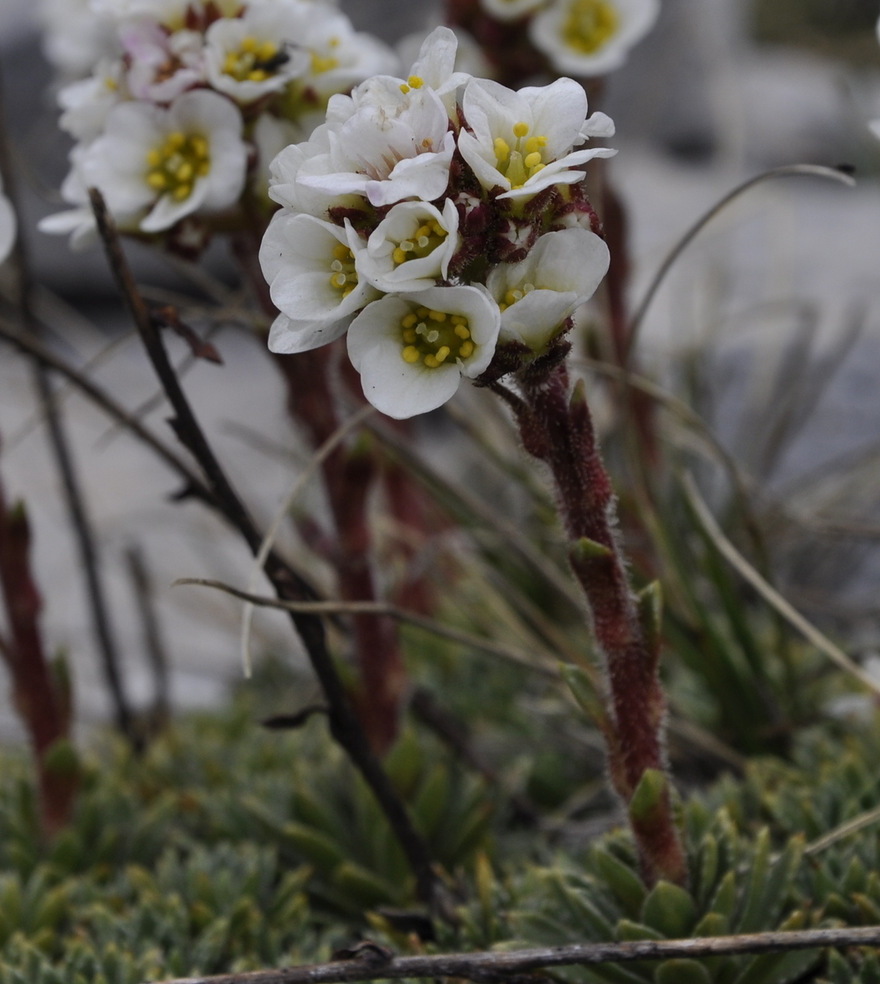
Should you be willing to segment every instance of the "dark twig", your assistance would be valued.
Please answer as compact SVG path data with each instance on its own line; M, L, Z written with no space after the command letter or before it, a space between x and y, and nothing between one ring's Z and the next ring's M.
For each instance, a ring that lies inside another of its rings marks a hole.
M151 717L154 727L161 727L169 720L171 708L169 662L154 604L154 591L149 569L145 560L143 551L138 545L131 545L125 554L135 595L135 604L140 616L144 646L153 674L155 690Z
M101 195L96 189L90 189L89 193L98 228L114 277L132 316L148 356L176 415L171 423L179 440L190 451L202 470L218 507L230 523L239 531L255 554L261 550L263 538L216 458L184 394L147 306L137 288L122 249L117 232ZM328 703L331 733L361 773L373 792L396 836L415 876L419 897L432 908L440 903L440 884L434 872L426 844L413 825L409 815L386 773L373 753L355 714L327 647L323 623L317 615L291 612L291 618L299 634ZM313 600L317 593L273 550L267 557L264 569L278 596L290 600Z
M581 966L642 960L664 960L676 958L699 959L729 955L749 955L831 947L880 946L880 926L774 932L674 940L652 940L564 945L553 947L427 956L390 957L384 961L376 959L351 959L315 965L171 980L154 984L336 984L340 982L440 978L462 978L483 984L515 980L517 976L553 967Z
M122 681L119 653L111 626L99 559L96 539L58 403L53 397L51 380L46 365L38 360L33 360L35 382L48 430L49 442L60 476L71 527L74 533L84 576L94 638L115 713L117 727L136 748L138 743L133 724L133 715ZM16 274L16 302L20 323L24 332L37 334L37 323L32 307L34 291L24 237L19 234L13 248L13 268ZM2 90L0 90L0 169L6 194L16 203L16 177L8 161L5 121L2 112Z

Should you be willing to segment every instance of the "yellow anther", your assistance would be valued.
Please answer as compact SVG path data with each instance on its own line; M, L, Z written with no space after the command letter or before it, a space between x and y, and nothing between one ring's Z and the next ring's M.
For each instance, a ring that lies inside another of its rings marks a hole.
M169 150L178 150L182 148L186 141L186 135L179 131L171 132L166 139L166 145Z
M435 357L438 363L444 362L449 356L451 351L449 346L443 344L437 351Z
M208 157L208 142L203 136L197 135L190 136L190 145L195 156L202 158Z
M177 169L175 173L176 179L180 182L187 182L191 181L195 169L191 163L184 161Z
M155 190L164 190L167 184L165 176L162 171L150 171L147 176L147 182L149 186Z
M152 168L158 167L162 161L162 155L160 151L154 148L149 151L147 155L147 164Z
M429 353L424 356L424 364L429 368L435 368L439 367L440 363L436 356Z
M434 321L443 323L442 322L446 321L448 313L434 310L429 311L429 317Z
M398 265L406 262L408 258L407 253L404 249L399 246L393 250L392 257L394 263Z
M187 198L188 198L192 191L192 186L187 184L181 184L174 189L171 196L177 201L182 201Z
M501 137L496 137L494 141L494 148L496 159L500 162L506 161L510 154L510 145Z
M242 51L249 54L256 54L258 49L258 42L256 38L252 36L246 36L242 41L240 46Z
M461 343L458 352L460 358L468 358L474 353L475 346L472 340L466 340Z
M416 342L418 337L414 329L409 328L403 330L402 335L403 341L409 344Z
M526 152L531 153L539 150L547 145L547 137L542 135L543 136L532 136L527 139L524 146Z
M419 319L426 319L429 315L429 309L423 306L421 306L416 309L416 313Z
M542 163L541 154L536 151L528 154L524 159L524 163L527 168L532 169L538 168Z
M527 123L520 121L513 125L513 133L517 138L521 138L527 135L530 129Z
M463 324L456 324L453 319L455 335L459 338L465 340L470 338L470 330Z
M399 87L400 91L404 94L406 94L410 91L410 87L405 83L401 83Z
M413 364L418 362L420 358L420 352L415 346L410 344L403 348L402 352L402 356L405 361L410 364Z
M261 61L268 61L274 58L278 53L278 46L273 42L267 40L260 43L257 51L258 57Z
M412 75L408 77L407 82L410 87L414 89L419 89L423 86L424 82L422 78L418 76Z
M411 312L403 318L401 323L404 329L409 329L414 328L418 320L417 314Z
M268 77L268 73L262 69L255 69L247 74L247 80L257 82L265 81Z
M311 55L311 66L313 73L318 74L330 71L338 67L339 63L338 58L328 55L321 55L314 51Z
M344 243L338 243L333 247L332 254L335 259L340 261L340 262L352 259L352 254L350 249Z

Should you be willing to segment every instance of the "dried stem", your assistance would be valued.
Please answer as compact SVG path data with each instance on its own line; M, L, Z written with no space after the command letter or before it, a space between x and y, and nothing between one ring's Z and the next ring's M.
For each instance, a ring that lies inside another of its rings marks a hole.
M331 733L359 770L376 797L406 856L416 880L418 896L431 907L440 902L440 884L433 870L427 846L414 827L405 807L375 755L349 702L346 692L327 647L323 623L317 615L293 612L291 616L328 702ZM217 460L183 392L146 305L135 284L113 223L102 197L96 189L90 189L89 193L98 228L114 276L130 311L147 353L175 413L172 425L178 438L195 458L204 474L213 499L227 520L239 531L255 554L260 550L263 538ZM290 600L313 600L316 592L275 551L267 555L264 569L278 596Z
M555 967L582 966L648 960L690 959L697 960L721 956L754 955L836 947L876 947L880 942L880 926L772 932L688 939L577 944L506 951L485 951L468 954L449 954L397 957L379 946L366 944L351 951L359 955L353 959L335 960L324 964L169 980L154 984L338 984L342 982L417 979L459 978L485 984L497 982L537 981L534 972Z

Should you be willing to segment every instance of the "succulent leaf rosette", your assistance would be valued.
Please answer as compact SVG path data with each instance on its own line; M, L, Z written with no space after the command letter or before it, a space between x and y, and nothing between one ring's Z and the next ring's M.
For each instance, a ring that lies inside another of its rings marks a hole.
M62 128L75 139L61 196L74 208L43 220L43 231L71 234L73 246L90 237L94 227L86 189L97 187L119 226L128 233L164 237L170 246L196 251L214 228L233 230L261 215L263 224L271 204L266 197L268 163L283 146L306 137L323 118L328 99L378 72L394 70L398 61L389 48L369 35L356 32L347 18L327 0L78 0L62 22L55 2L46 8L46 48L64 72L80 64L59 37L67 30L93 55L92 72L63 86L59 93Z
M588 143L614 133L610 118L598 112L588 117L584 89L570 78L517 91L454 70L456 39L448 28L438 28L426 39L407 79L378 76L329 101L326 120L306 141L287 147L272 161L269 195L283 207L273 216L262 243L259 260L279 313L270 330L269 348L282 355L307 351L345 336L350 360L359 373L366 398L386 415L402 419L435 409L452 397L464 376L487 384L537 359L568 348L564 338L576 309L592 296L608 269L609 255L584 188L586 162L615 152Z

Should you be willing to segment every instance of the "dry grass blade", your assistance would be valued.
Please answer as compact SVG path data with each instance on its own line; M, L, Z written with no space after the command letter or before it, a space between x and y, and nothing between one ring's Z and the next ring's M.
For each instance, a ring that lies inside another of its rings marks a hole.
M248 578L248 590L253 591L267 559L275 544L283 521L300 494L318 471L324 461L347 436L362 425L375 411L372 406L365 405L335 431L311 456L306 467L298 476L276 512L255 556ZM245 677L250 677L252 664L250 649L250 639L255 605L249 601L244 606L242 615L241 654Z
M844 652L795 609L780 593L770 585L725 536L696 487L695 483L688 473L682 477L683 491L691 507L698 518L706 534L719 552L737 572L746 581L787 621L813 645L840 668L855 678L875 694L880 694L880 683L868 675Z
M506 660L545 676L557 678L559 673L549 664L558 661L558 655L551 653L538 654L500 645L389 603L369 601L357 602L330 601L298 602L286 601L241 590L218 580L195 578L180 578L173 581L173 586L201 586L221 591L255 606L271 608L300 614L317 615L376 615L389 617L407 623L431 633L459 644Z
M762 173L744 182L732 190L697 220L682 236L669 253L652 279L630 321L624 358L625 365L634 348L643 320L652 301L670 269L678 258L707 224L733 201L756 186L775 178L794 176L813 176L832 180L851 186L855 185L853 178L845 171L819 165L797 164L778 167Z

